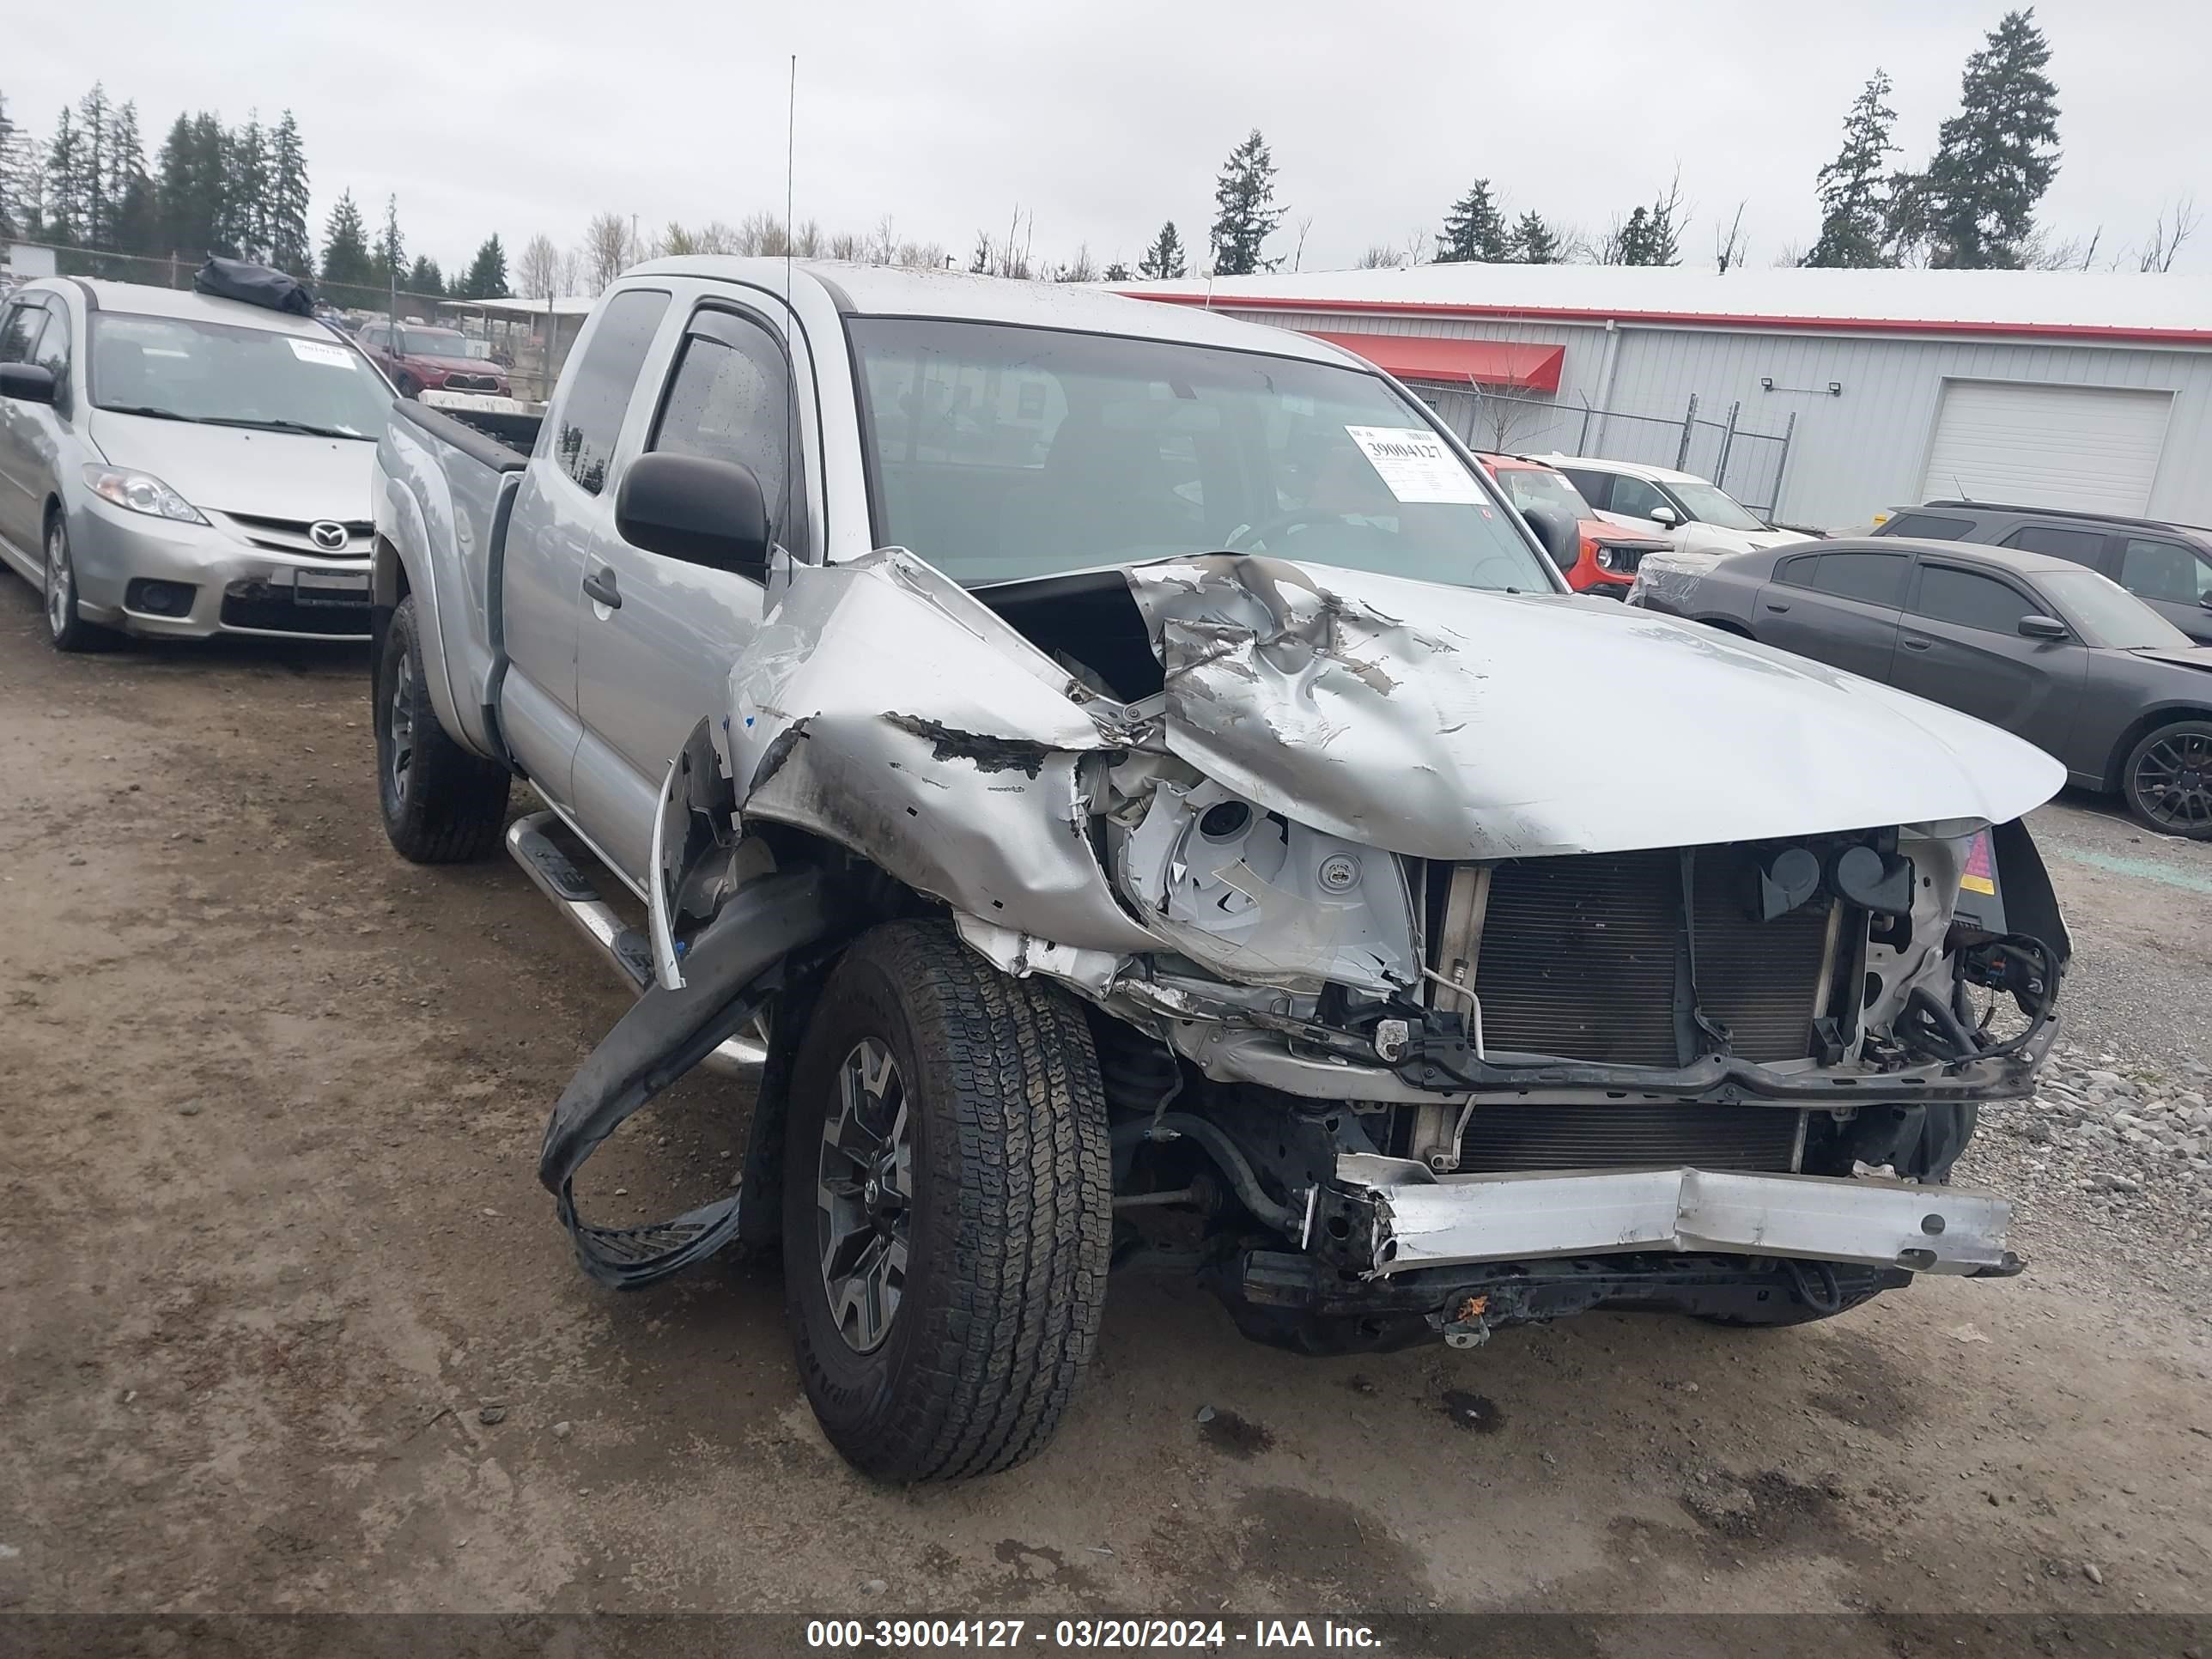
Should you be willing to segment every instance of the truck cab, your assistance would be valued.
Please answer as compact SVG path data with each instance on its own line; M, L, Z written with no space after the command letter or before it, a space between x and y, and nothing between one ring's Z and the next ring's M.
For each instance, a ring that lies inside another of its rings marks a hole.
M1600 1307L1651 1307L1753 1325L1829 1317L1923 1273L2014 1273L2004 1200L1948 1182L1982 1105L2032 1093L2069 946L2021 816L2059 787L2057 763L1980 721L1700 629L1579 598L1480 463L1395 380L1323 341L1107 294L948 274L691 258L640 266L598 302L535 433L398 404L378 451L373 702L384 828L404 857L446 863L507 848L641 993L555 1103L538 1170L584 1272L612 1289L642 1290L734 1242L780 1245L799 1377L830 1441L867 1474L903 1482L1004 1469L1044 1443L1091 1354L1112 1272L1196 1272L1252 1337L1304 1353L1486 1339L1494 1329ZM593 1151L677 1077L717 1064L755 1072L749 1155L737 1188L649 1226L589 1220L575 1179ZM2001 926L1954 926L1967 872L2002 894ZM1652 736L1589 759L1565 734L1614 727L1627 709ZM543 808L508 821L517 779Z

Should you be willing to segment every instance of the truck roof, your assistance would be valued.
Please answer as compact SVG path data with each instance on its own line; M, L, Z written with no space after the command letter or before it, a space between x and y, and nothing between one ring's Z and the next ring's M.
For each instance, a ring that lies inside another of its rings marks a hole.
M815 260L792 261L793 277L817 283L848 315L915 317L1054 328L1254 351L1369 369L1372 366L1333 345L1288 330L1240 321L1199 307L1164 306L1125 297L1099 285L1019 281L945 270L915 270ZM738 280L780 290L786 278L782 259L722 256L687 256L649 261L624 276L682 275Z

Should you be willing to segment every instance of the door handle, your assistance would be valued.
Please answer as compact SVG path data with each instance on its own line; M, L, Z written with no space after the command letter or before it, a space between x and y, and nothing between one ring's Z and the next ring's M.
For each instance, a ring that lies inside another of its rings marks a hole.
M623 604L617 584L616 573L611 567L603 567L599 571L585 575L581 584L582 592L592 600L611 609L619 609Z
M1916 651L1923 651L1930 649L1934 641L1930 639L1920 636L1901 635L1899 642L1905 648Z
M1775 613L1786 613L1790 608L1789 605L1770 601L1765 603L1765 609Z

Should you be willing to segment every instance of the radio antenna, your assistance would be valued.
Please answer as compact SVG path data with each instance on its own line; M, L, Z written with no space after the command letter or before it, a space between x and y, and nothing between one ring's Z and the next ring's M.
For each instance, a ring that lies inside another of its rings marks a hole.
M782 500L778 526L781 537L790 535L793 480L798 459L795 408L795 357L788 331L796 328L797 321L793 307L793 293L794 215L796 52L790 56L787 94L787 210L784 228L786 276L786 312L787 403L786 448L783 459Z

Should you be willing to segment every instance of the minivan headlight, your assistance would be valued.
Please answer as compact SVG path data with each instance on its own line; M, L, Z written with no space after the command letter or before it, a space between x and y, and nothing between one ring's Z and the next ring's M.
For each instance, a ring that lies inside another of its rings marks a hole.
M132 470L88 465L82 469L88 487L99 497L124 509L181 522L206 525L207 520L169 485L152 475Z

